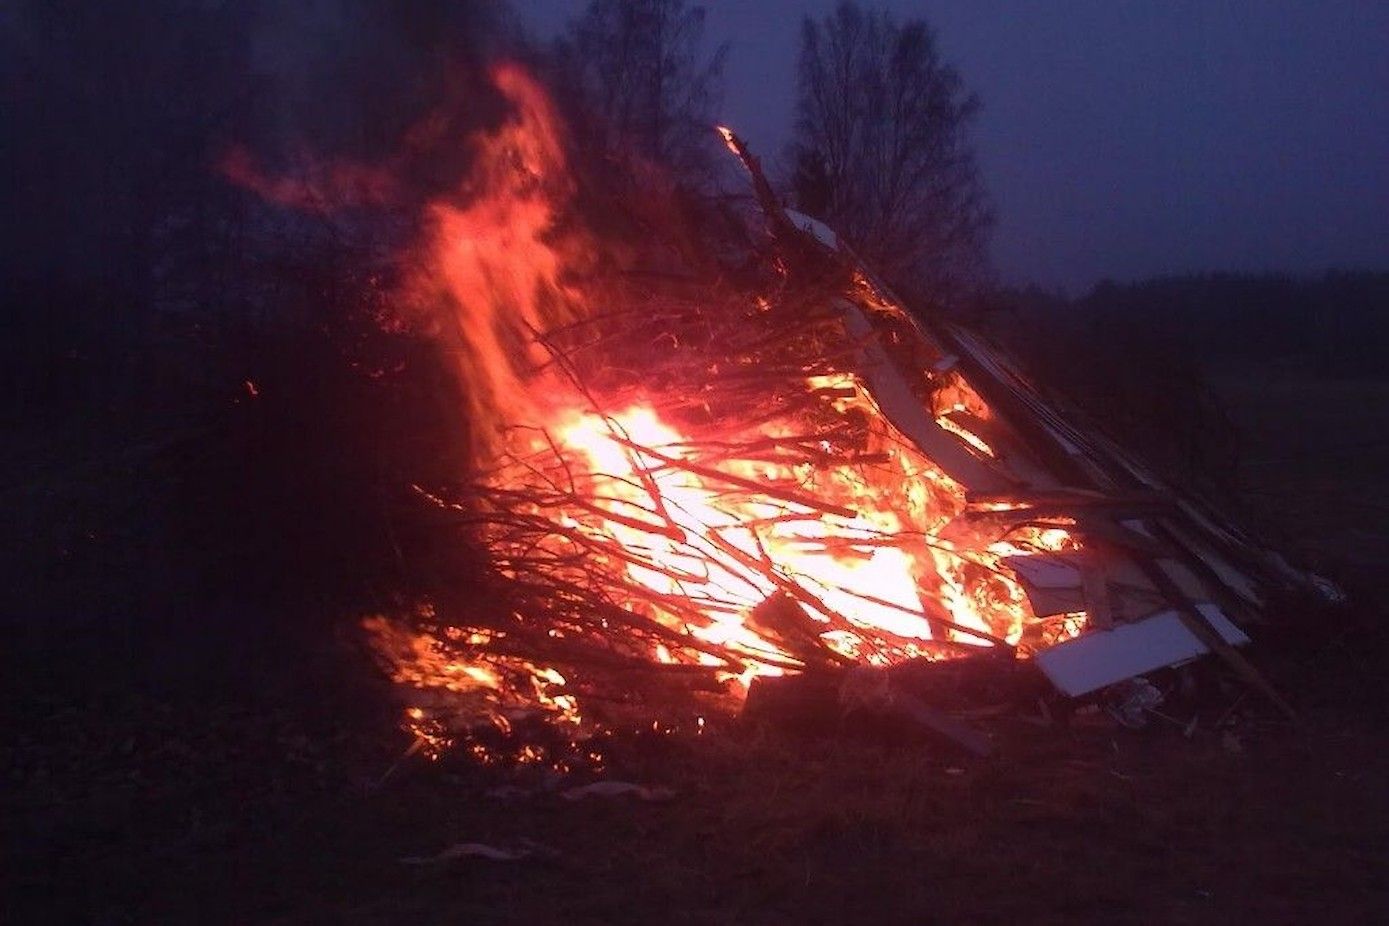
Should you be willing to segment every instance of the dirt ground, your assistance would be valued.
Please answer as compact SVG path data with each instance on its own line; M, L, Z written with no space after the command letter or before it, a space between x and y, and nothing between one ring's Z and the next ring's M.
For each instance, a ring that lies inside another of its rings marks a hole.
M1247 447L1242 470L1252 515L1292 549L1357 592L1357 606L1255 656L1304 712L1301 732L1255 712L1234 729L1125 731L1093 717L1066 730L1017 724L995 760L968 760L931 746L788 737L740 726L629 749L610 777L672 789L670 800L650 802L628 797L568 801L557 792L571 784L410 759L381 781L406 745L385 688L322 614L242 615L190 600L182 620L147 626L81 620L33 633L20 613L8 614L6 733L3 743L4 921L78 923L1051 923L1389 922L1389 757L1384 690L1389 651L1372 632L1385 613L1389 555L1389 383L1314 383L1292 376L1235 378L1221 387ZM405 864L462 842L528 851L524 859Z

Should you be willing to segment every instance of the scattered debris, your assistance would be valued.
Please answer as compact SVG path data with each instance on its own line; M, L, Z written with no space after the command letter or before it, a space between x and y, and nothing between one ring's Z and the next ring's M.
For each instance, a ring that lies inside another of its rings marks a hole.
M402 864L417 866L437 865L467 858L478 858L490 861L503 862L514 862L535 856L540 857L557 857L559 852L527 839L521 839L516 849L503 849L480 843L457 843L431 856L416 856L404 857L399 860Z
M593 797L609 798L630 795L647 802L665 802L674 798L675 790L664 787L653 787L622 781L601 781L565 790L560 795L568 801L575 801Z
M1105 711L1120 724L1131 729L1143 729L1148 725L1150 712L1164 701L1163 693L1145 678L1137 677L1113 686L1107 690L1104 705Z

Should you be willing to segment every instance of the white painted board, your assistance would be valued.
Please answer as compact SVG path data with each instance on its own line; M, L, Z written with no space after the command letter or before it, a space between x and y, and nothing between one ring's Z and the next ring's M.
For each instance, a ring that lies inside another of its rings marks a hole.
M1040 670L1065 695L1076 697L1142 674L1191 660L1208 653L1208 649L1183 623L1175 610L1167 610L1133 623L1118 625L1112 629L1091 631L1047 649L1034 657ZM1216 604L1202 603L1196 606L1226 641L1234 646L1249 643L1249 637L1228 619Z
M814 218L790 209L785 209L784 212L788 219L799 229L809 234L826 247L832 250L839 250L839 242L836 233L825 224Z
M1009 567L1026 582L1039 588L1050 589L1063 589L1080 588L1082 584L1082 576L1076 557L1053 553L1038 553L1040 554L1005 557L1001 559L1001 563Z

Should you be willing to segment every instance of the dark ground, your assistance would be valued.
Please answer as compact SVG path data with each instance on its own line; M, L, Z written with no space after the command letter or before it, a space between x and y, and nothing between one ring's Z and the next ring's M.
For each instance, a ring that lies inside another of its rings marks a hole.
M3 774L5 923L830 922L1369 923L1389 920L1389 760L1385 703L1386 647L1373 635L1385 615L1389 554L1389 384L1315 381L1289 375L1232 378L1222 390L1246 436L1242 480L1256 517L1302 555L1342 578L1360 594L1352 614L1304 628L1301 641L1257 655L1305 713L1305 734L1255 715L1231 731L1129 733L1092 720L1067 731L1019 728L998 760L973 762L931 748L790 739L739 728L638 751L612 775L675 789L665 804L623 798L568 802L550 793L499 800L484 793L500 782L493 773L407 761L380 787L375 786L405 746L386 689L340 631L327 600L249 612L173 594L156 619L98 619L129 569L153 569L178 590L183 569L176 553L151 563L139 545L101 540L96 526L141 513L145 465L139 458L83 464L57 442L12 450L6 473L13 602L32 602L35 587L50 597L40 628L18 605L8 608ZM556 853L512 863L465 859L432 867L399 862L468 841L510 848L531 839Z

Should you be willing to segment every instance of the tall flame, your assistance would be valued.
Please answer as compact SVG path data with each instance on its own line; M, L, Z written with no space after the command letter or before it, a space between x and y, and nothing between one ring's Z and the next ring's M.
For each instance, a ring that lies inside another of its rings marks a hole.
M578 261L588 244L581 232L559 235L557 227L575 192L567 161L561 123L545 91L519 66L504 63L493 68L494 84L509 105L510 113L497 128L472 139L473 169L456 199L438 201L430 207L423 271L416 282L417 295L439 306L438 333L442 345L456 358L477 450L483 454L495 447L500 426L535 418L548 392L533 374L551 359L536 337L578 318L583 313L580 296L565 280L565 269ZM569 251L561 255L558 238Z

